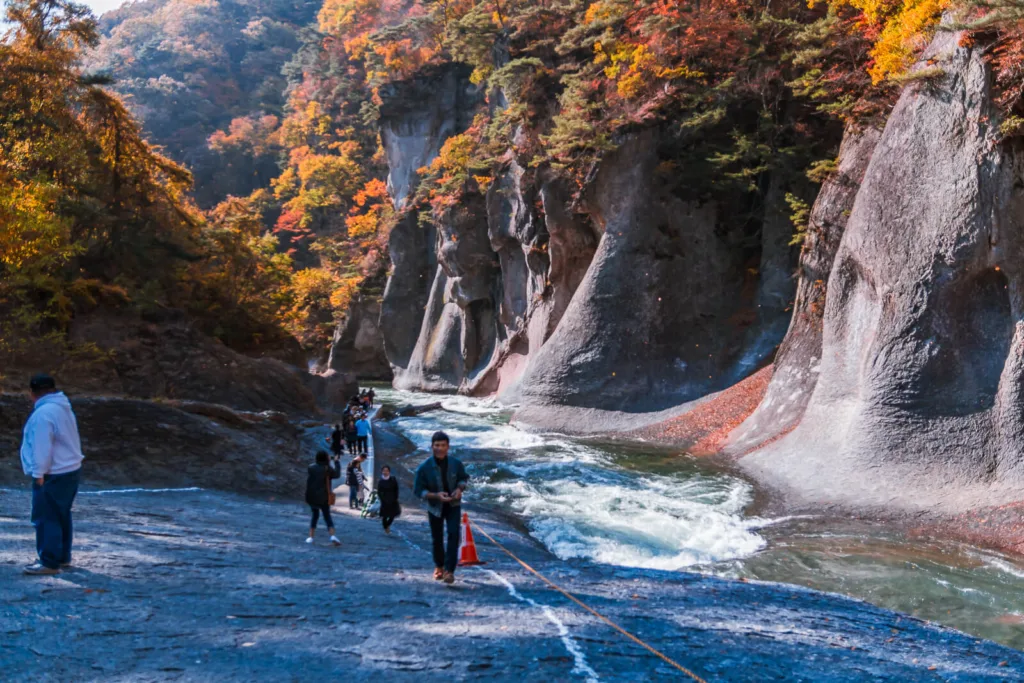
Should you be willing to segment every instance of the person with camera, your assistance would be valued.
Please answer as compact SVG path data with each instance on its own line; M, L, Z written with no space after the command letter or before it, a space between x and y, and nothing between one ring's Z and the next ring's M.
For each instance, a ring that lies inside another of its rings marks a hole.
M331 543L336 546L342 545L335 533L330 507L334 502L334 495L332 481L340 476L340 464L338 455L331 459L327 452L321 450L316 453L315 462L309 466L308 473L305 499L311 510L312 514L308 537L305 542L311 545L314 541L315 530L321 513L327 527Z
M414 485L414 495L426 501L428 506L428 517L432 539L432 553L435 567L434 579L450 584L454 583L454 574L458 558L460 539L461 498L468 484L469 477L461 461L448 455L450 444L449 436L441 430L433 434L431 441L432 456L422 463L417 470ZM445 547L445 531L447 531L447 547Z

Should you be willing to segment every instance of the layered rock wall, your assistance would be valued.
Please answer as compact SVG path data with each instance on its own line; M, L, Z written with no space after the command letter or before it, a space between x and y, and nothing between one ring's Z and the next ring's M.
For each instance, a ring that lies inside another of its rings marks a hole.
M773 178L754 234L718 203L689 196L660 172L661 131L651 130L628 136L601 164L578 202L555 172L523 168L511 154L484 195L469 193L443 215L419 216L409 210L391 235L392 272L382 306L380 327L397 388L498 395L504 400L525 405L518 418L533 425L583 431L607 428L604 412L628 415L669 409L731 385L765 365L784 335L795 286L792 271L791 226L783 209L784 187ZM462 74L437 76L431 101L383 108L382 126L396 206L404 207L411 184L410 163L425 165L438 153L447 134L456 134L470 117L460 108L475 105L470 86ZM406 102L423 84L397 85L391 95ZM584 414L594 418L591 425L577 419ZM736 248L755 239L755 248Z
M793 428L800 419L815 387L820 373L822 330L828 278L858 190L881 133L876 127L848 128L841 144L837 172L824 182L810 214L798 269L799 282L788 332L775 358L771 381L758 407L729 437L725 447L729 453L741 454L769 441Z
M751 472L822 501L917 507L962 506L982 491L991 503L995 489L1018 483L1021 475L1022 400L1024 344L1022 269L1024 258L1022 149L1001 139L998 113L992 105L990 72L980 48L961 46L957 33L940 32L923 59L944 73L914 82L904 90L875 148L855 200L827 284L818 379L798 425L789 435L741 460ZM813 336L795 327L789 332L794 345Z

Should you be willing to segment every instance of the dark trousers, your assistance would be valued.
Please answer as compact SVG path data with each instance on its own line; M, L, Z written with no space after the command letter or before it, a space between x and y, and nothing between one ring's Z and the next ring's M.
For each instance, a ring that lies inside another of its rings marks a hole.
M396 517L390 516L383 516L382 514L381 518L382 524L384 529L388 529L392 524L395 518Z
M460 541L460 524L461 510L460 506L452 506L445 504L442 508L442 516L438 517L428 512L428 516L432 538L432 552L435 567L443 567L446 571L454 572L457 564ZM445 529L447 529L447 550L444 541Z
M359 486L355 485L349 485L349 489L350 493L349 498L349 502L350 508L358 508L359 504L359 494L360 490Z
M70 564L73 538L72 505L79 487L81 469L69 473L45 476L43 486L33 482L31 521L35 527L37 551L40 561L46 567L56 569L62 564Z
M349 454L355 454L357 446L357 439L354 437L350 439L346 439L346 443Z
M325 524L329 530L334 528L329 505L325 504L320 506L316 506L310 505L312 513L310 528L311 530L315 529L319 520L320 513L322 512Z
M358 448L358 453L368 453L368 436L357 436Z

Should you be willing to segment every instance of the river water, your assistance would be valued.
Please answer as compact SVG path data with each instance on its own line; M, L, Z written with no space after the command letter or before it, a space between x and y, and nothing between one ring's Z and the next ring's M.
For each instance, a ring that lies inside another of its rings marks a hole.
M748 515L755 491L749 482L704 460L650 447L579 440L560 435L524 433L509 424L513 408L485 400L378 389L379 400L392 405L421 405L441 401L446 410L394 421L398 430L426 453L433 431L444 429L452 439L452 452L464 461L474 482L466 504L480 503L502 509L518 518L532 536L563 560L668 570L687 570L722 576L785 582L848 595L1024 650L1024 564L998 553L950 541L912 539L876 523L805 516L772 519Z

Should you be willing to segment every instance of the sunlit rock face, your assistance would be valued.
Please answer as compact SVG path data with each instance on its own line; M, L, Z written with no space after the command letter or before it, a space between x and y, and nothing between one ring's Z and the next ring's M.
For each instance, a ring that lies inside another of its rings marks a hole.
M800 420L817 383L820 371L823 323L828 279L859 187L881 133L876 127L860 127L847 129L841 146L837 171L824 182L810 214L797 273L799 282L788 332L776 356L771 381L759 406L729 437L725 450L734 454L742 454L792 429Z
M606 158L584 195L582 206L601 235L595 256L552 336L528 366L522 380L518 421L580 433L618 427L621 415L665 410L721 390L751 374L769 358L784 335L795 285L791 275L790 224L770 205L764 210L756 236L730 216L730 207L689 197L659 174L659 133L651 131L633 136ZM751 241L754 247L744 249L737 246Z
M980 49L958 46L958 34L941 31L923 58L944 71L944 75L907 85L876 146L856 198L827 283L818 379L799 425L789 435L743 459L747 467L769 478L825 499L885 503L899 499L905 505L957 502L964 489L951 484L981 485L1020 478L1021 460L1024 329L1022 325L1022 156L1020 147L1000 141L999 118L991 100L989 71Z
M485 191L466 191L452 207L425 215L410 205L417 170L435 159L446 139L465 130L482 98L458 67L449 67L421 80L393 85L382 94L380 134L390 167L388 184L397 208L406 212L389 237L392 272L381 305L380 329L397 388L491 395L522 404L531 424L563 427L572 410L637 413L664 410L730 386L765 365L786 333L795 287L792 232L782 182L772 178L758 207L732 206L674 180L665 161L667 135L656 128L628 135L606 156L578 193L555 172L521 163L511 151ZM562 416L550 408L567 408Z
M569 193L556 179L524 169L512 158L484 194L470 193L445 212L427 217L409 210L391 233L389 249L393 269L382 301L380 325L387 357L394 371L394 385L399 388L483 394L516 392L521 371L552 333L587 268L598 240L589 223L568 209ZM383 93L381 135L390 168L388 184L397 209L405 209L415 184L416 170L435 159L446 139L465 130L482 96L459 68L447 68L428 79L397 85Z

